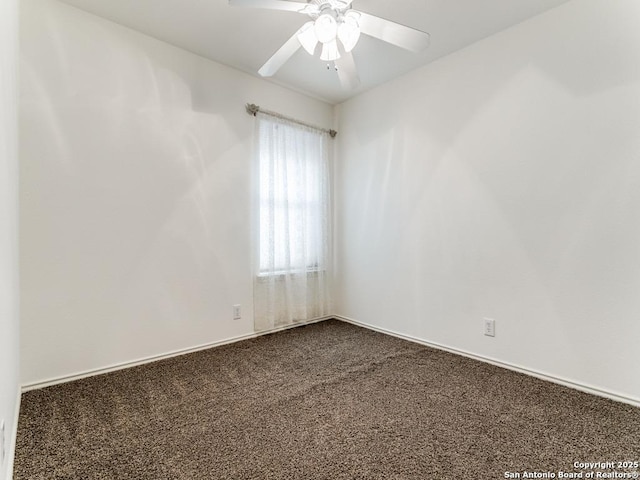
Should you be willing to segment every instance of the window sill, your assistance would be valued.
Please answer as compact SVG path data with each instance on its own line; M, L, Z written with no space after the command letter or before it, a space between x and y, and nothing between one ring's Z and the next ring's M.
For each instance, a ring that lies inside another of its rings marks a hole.
M259 282L267 282L275 280L283 280L287 277L301 277L305 276L308 278L318 277L327 273L325 270L310 270L305 272L299 271L279 271L271 273L258 273L256 277Z

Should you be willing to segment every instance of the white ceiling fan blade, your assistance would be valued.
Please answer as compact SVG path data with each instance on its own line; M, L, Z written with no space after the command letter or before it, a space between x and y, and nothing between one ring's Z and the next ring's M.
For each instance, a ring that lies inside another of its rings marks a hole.
M430 34L363 12L357 12L360 14L359 23L361 32L397 46L417 53L424 50L429 46Z
M341 56L335 63L337 70L338 76L343 87L347 89L356 89L360 84L360 80L352 53L341 52Z
M287 40L273 56L262 66L258 72L262 77L269 77L274 75L302 46L297 37L300 30L298 30L291 38Z
M286 0L229 0L229 6L236 6L258 8L299 12L305 8L308 4L299 2Z

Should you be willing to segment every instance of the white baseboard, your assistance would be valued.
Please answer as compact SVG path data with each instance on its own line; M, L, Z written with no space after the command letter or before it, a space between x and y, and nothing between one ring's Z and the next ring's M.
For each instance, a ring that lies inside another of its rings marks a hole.
M361 322L348 317L336 315L333 318L365 328L429 347L445 351L480 361L538 378L547 381L577 390L637 407L640 407L640 399L634 398L615 392L609 391L589 385L517 365L466 351L397 332L387 329L378 327Z
M6 480L13 480L13 471L17 437L18 425L21 397L21 391L18 389L16 397L12 429L9 436L9 443L6 454L5 476Z
M135 360L116 364L100 368L80 372L69 375L52 378L45 380L24 384L20 387L22 392L39 389L55 385L125 369L191 353L221 346L231 344L265 335L319 322L336 317L332 316L327 316L308 321L271 329L265 331L255 332L230 338L164 353Z

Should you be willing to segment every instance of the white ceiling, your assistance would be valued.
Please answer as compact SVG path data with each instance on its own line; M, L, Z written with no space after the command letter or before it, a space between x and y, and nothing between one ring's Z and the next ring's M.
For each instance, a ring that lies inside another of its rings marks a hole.
M357 90L346 90L341 87L335 71L327 69L326 64L300 49L271 81L335 104L416 68L563 3L569 0L353 0L354 9L364 11L430 33L431 45L424 53L415 54L363 35L353 53L362 83ZM309 18L299 13L237 7L230 7L227 0L63 0L72 5L215 61L257 76L258 68Z

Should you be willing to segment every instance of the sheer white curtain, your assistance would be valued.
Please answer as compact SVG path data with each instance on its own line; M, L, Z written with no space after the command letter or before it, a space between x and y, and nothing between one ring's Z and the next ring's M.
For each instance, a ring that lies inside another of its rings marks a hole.
M329 146L328 133L264 114L258 113L256 117L257 126L256 159L258 198L258 212L257 257L254 285L254 308L255 328L259 331L329 315L331 301L330 296L331 236L329 166Z

